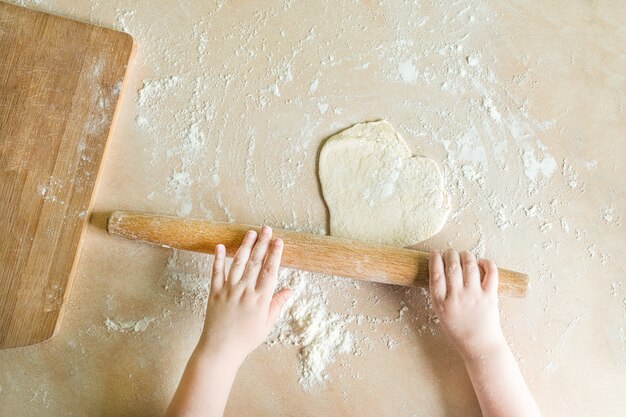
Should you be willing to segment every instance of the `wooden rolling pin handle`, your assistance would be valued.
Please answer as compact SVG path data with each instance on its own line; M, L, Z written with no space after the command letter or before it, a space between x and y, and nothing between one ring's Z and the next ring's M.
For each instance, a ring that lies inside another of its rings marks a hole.
M276 229L272 232L274 237L281 238L284 242L282 265L291 268L367 281L409 286L428 287L428 253L397 247L370 244L353 240ZM259 231L260 227L240 224L214 222L200 219L186 219L166 216L117 211L108 218L107 230L110 234L159 245L165 247L213 254L216 245L220 243L225 244L227 256L232 256L240 245L247 230L252 229ZM524 274L499 268L499 294L517 297L525 297L528 289L528 277Z

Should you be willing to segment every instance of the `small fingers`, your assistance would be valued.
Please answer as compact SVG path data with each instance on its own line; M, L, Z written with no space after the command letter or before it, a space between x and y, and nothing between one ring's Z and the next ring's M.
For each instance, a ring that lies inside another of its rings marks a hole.
M223 244L218 244L215 249L215 253L214 257L212 274L211 281L211 292L215 291L219 291L223 288L225 276L224 272L225 256L225 248Z
M432 299L437 302L444 301L446 294L446 284L443 260L441 254L437 252L433 252L429 257L428 267L429 265L429 287Z
M463 284L463 280L460 262L460 258L458 252L452 249L449 249L445 251L443 258L447 287L446 297L448 297L459 292L462 288Z
M269 251L264 261L262 270L258 278L256 288L259 291L268 294L272 294L275 288L276 288L278 271L282 255L283 247L283 241L280 239L276 239L271 242Z
M474 256L471 252L465 250L460 253L460 257L462 269L463 281L464 286L469 288L471 287L478 288L480 285L480 274L476 260Z
M251 255L246 265L240 282L243 284L254 288L258 278L266 256L272 234L272 229L265 225L261 230L255 245L252 250Z
M229 285L234 285L238 283L241 278L252 249L257 237L257 233L253 230L249 230L246 234L233 259L230 270L228 274L228 281Z
M484 259L478 260L478 264L485 272L482 282L482 288L488 292L495 294L497 293L499 277L497 268L494 262L490 260Z

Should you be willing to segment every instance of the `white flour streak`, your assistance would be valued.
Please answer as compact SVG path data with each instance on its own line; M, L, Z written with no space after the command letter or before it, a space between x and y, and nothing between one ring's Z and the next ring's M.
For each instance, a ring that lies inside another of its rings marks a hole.
M105 320L105 325L109 331L122 332L122 333L135 332L142 332L146 330L151 321L156 319L145 317L139 320L125 320L127 321L114 320L107 317Z
M159 79L148 80L144 80L142 86L137 93L136 102L140 109L140 112L136 120L139 127L148 131L149 133L154 134L159 124L161 112L165 111L165 101L168 97L170 90L180 87L182 80L180 76L173 75L173 76L164 77Z
M407 83L415 83L418 78L418 73L417 69L414 65L410 59L401 63L398 67L398 71L402 80Z

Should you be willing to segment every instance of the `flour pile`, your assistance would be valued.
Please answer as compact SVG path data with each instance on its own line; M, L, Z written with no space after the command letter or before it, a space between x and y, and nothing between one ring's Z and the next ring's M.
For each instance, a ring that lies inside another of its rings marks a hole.
M328 301L323 292L312 288L313 274L298 271L282 269L281 274L281 281L283 285L293 289L294 293L288 303L279 322L268 340L269 345L276 342L300 347L298 364L300 375L299 382L305 388L310 388L329 379L327 367L335 361L335 355L352 353L354 345L352 333L347 330L347 325L354 320L350 316L329 312L326 305Z

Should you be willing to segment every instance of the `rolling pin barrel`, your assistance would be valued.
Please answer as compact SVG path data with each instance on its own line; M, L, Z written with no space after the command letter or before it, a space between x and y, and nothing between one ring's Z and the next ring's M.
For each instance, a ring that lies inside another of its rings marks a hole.
M390 246L370 244L360 241L275 229L272 235L284 240L284 250L281 264L286 267L361 280L408 286L428 287L428 253ZM213 253L215 246L220 243L225 245L227 255L232 256L240 245L247 230L252 229L259 231L260 227L240 224L214 222L201 219L187 219L165 216L116 211L108 219L107 229L110 234L133 240L137 240L171 248L206 253ZM524 274L499 268L499 294L517 297L525 297L528 287L528 277Z

